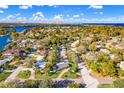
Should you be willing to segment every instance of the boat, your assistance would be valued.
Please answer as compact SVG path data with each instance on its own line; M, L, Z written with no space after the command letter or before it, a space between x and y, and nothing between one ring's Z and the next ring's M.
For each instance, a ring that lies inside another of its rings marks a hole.
M11 43L11 39L8 38L7 41L7 43Z

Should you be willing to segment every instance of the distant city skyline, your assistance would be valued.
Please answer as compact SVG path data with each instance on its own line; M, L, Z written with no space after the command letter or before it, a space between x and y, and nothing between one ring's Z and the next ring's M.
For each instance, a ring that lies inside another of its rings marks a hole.
M21 5L8 5L10 6L4 5L0 5L0 23L124 23L124 6L122 5Z

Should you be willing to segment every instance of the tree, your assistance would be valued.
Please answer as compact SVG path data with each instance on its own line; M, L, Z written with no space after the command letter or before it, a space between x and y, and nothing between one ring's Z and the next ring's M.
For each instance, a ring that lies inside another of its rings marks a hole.
M14 39L15 40L18 35L14 29L11 33L12 39Z
M116 74L116 70L114 66L114 63L110 61L106 62L103 62L101 65L100 73L104 76L115 76Z
M52 88L53 86L53 81L49 79L44 79L40 82L39 87L40 88Z
M67 86L70 88L85 88L85 84L80 84L72 83Z
M78 70L78 56L76 55L77 54L72 51L67 49L67 55L71 65L71 70L75 72L79 71Z
M96 42L93 42L93 43L89 45L89 49L92 51L96 51L97 47L96 46Z
M113 84L115 88L124 88L124 79L118 79L114 81L113 80Z
M91 61L90 67L93 71L99 73L100 71L100 63L96 61L92 62Z

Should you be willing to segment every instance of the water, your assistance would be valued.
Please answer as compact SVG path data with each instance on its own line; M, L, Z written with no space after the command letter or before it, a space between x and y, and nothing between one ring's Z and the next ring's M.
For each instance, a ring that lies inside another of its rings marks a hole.
M0 37L0 50L3 50L8 43L8 40L12 39L11 38L11 36L9 35L4 36Z
M58 26L22 26L10 27L6 29L11 29L9 30L14 29L17 31L15 32L20 32L33 28L66 28L72 26L85 25L107 25L111 26L109 25L116 26L124 26L124 24L122 23L114 24L116 23L86 23L84 24L72 25ZM11 38L11 36L9 35L5 36L0 37L0 50L3 50L8 43L8 40L12 39Z

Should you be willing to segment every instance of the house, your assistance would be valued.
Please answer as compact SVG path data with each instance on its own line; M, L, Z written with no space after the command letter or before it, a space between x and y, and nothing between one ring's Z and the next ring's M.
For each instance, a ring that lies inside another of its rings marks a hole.
M64 69L65 68L69 67L68 63L62 62L57 64L56 63L55 69L60 70Z
M12 61L13 58L15 58L11 56L5 59L1 60L0 61L0 65L6 64L8 62Z
M100 48L100 51L106 53L106 54L110 54L110 51L106 49L102 48L101 50Z
M120 67L123 71L124 69L124 61L121 61L120 63Z
M37 63L33 64L33 67L37 67L41 72L42 70L45 66L46 66L47 62L35 62Z
M111 60L115 59L116 56L113 54L109 54L109 56Z
M42 62L42 60L44 56L38 55L36 59L36 63L32 65L34 66L32 67L37 67L40 71L46 66L47 62Z
M61 62L68 62L66 53L66 49L63 45L61 48L60 54L61 58Z

